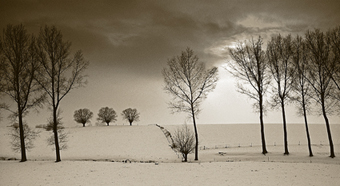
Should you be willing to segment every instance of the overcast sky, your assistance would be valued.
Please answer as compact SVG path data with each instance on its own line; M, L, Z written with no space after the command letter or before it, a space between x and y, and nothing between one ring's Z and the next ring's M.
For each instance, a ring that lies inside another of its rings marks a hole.
M139 124L171 124L192 123L187 118L186 114L171 114L167 104L172 98L163 91L164 84L161 71L167 64L168 59L180 54L187 47L192 48L202 62L206 63L208 68L215 66L219 67L219 80L216 88L202 104L202 111L198 119L198 124L253 123L259 123L258 114L254 113L252 107L253 101L235 91L235 80L221 67L230 60L226 49L233 46L236 42L261 36L267 41L272 35L280 33L284 35L289 33L302 35L309 29L319 28L324 31L339 25L340 21L340 1L316 0L312 1L304 0L275 1L271 0L251 1L230 0L212 1L197 0L187 1L180 0L158 1L143 0L139 1L89 0L80 1L64 0L51 0L47 1L31 0L19 1L12 0L0 3L0 29L3 30L7 24L24 24L30 33L38 33L41 26L48 25L54 25L62 31L64 39L72 42L71 52L81 49L90 64L86 72L89 82L87 86L73 91L61 102L62 115L65 126L73 126L77 125L73 120L73 112L80 108L89 108L94 114L92 125L96 123L95 119L100 108L105 106L112 107L119 115L117 124L127 124L119 114L128 107L137 108L141 115ZM44 123L50 114L46 106L39 114L31 111L26 120L33 126ZM298 117L294 106L290 106L287 110L287 123L303 123L302 118ZM279 111L269 111L265 119L265 123L281 123L282 119ZM311 116L309 122L314 123L324 123L323 117ZM340 123L340 116L331 116L330 123ZM4 117L0 125L8 125L7 121ZM7 113L2 116L6 117Z

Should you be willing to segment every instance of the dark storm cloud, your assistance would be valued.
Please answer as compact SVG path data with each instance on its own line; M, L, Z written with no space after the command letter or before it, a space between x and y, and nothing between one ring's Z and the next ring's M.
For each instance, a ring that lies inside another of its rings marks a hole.
M340 1L316 0L287 0L283 1L269 0L216 0L212 1L200 0L124 0L120 1L111 0L9 0L0 3L0 30L4 29L7 24L24 24L29 32L37 34L41 26L48 25L54 25L61 30L65 39L72 42L72 53L76 50L81 49L86 59L91 62L86 72L89 76L89 83L84 89L76 90L63 104L65 118L72 118L73 111L79 107L87 107L94 111L105 105L111 105L116 109L124 109L127 105L138 108L143 115L143 122L157 122L171 123L175 121L175 116L169 116L166 104L168 97L164 97L162 89L163 84L161 71L166 65L167 60L178 54L187 47L192 48L199 58L210 66L220 66L228 60L227 48L233 46L236 42L258 37L259 35L268 40L273 34L304 34L307 29L319 28L325 30L339 25L340 15L339 11ZM221 78L215 91L210 100L213 107L208 109L203 108L208 117L204 123L212 122L212 118L218 119L221 123L230 121L227 117L220 121L228 112L231 116L238 115L239 111L229 107L234 99L227 99L233 89L232 79L224 79L226 72L221 69L220 74ZM248 108L249 104L238 99L239 108ZM177 122L183 122L181 117ZM244 122L258 122L250 120Z
M0 9L0 25L2 29L9 23L15 24L22 23L26 25L28 29L37 33L41 25L55 25L62 30L64 37L72 42L75 49L82 49L87 56L99 67L108 65L125 67L132 71L143 71L147 74L151 71L159 70L166 63L166 59L178 54L187 47L192 47L200 57L208 62L214 63L214 61L223 59L226 55L219 49L228 47L231 43L260 35L268 38L272 34L283 33L304 33L307 29L332 27L340 19L338 11L339 1L272 1L268 0L254 1L167 1L112 1L108 0L94 1L47 1L29 0L27 1L11 1L3 2Z

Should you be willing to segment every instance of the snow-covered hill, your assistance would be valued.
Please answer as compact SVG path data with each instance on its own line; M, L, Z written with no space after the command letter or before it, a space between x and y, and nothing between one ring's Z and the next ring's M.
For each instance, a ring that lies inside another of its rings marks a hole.
M324 126L311 126L313 144L314 157L308 157L303 126L289 126L290 156L283 156L282 135L280 125L267 125L266 132L269 153L265 156L260 153L258 125L199 125L200 143L199 161L195 163L181 163L181 159L170 149L169 144L160 128L153 125L147 126L99 126L66 128L69 138L67 150L61 151L62 162L54 163L55 154L51 146L47 146L46 139L53 133L41 130L40 136L35 142L36 147L27 153L28 161L22 164L18 161L0 161L0 185L149 185L302 185L337 185L340 181L339 173L340 169L339 139L340 125L332 126L333 138L335 145L336 158L329 158L329 149ZM20 153L14 153L9 145L10 139L8 135L10 127L1 127L0 132L0 157L14 157L20 160ZM163 126L172 132L179 126ZM193 153L189 157L189 162L193 162ZM128 164L122 161L129 159ZM224 148L225 144L231 147ZM277 146L273 144L277 140Z
M160 129L154 125L149 125L147 126L98 126L66 128L65 131L68 135L67 149L61 151L61 156L62 160L108 160L119 161L128 159L134 161L177 161L178 157L170 147L164 135ZM40 131L40 135L34 142L35 147L31 151L27 152L27 158L33 160L44 160L55 159L55 151L52 150L53 146L47 146L46 139L53 134L42 129L34 129ZM10 132L10 127L2 127L0 131L0 145L1 149L0 153L0 157L13 157L20 158L20 153L15 153L11 150L10 141L10 136L6 135Z

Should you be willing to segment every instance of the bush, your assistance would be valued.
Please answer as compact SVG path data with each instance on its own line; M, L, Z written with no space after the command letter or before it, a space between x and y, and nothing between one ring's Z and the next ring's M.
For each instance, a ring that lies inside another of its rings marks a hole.
M184 163L185 162L187 162L187 157L190 153L194 152L195 146L195 137L193 132L189 129L187 125L183 125L182 127L177 129L174 133L173 137L173 141L172 148L176 151L182 154Z
M64 150L68 148L67 144L68 140L68 133L64 132L65 131L61 129L59 130L58 131L58 136L59 144L59 148L60 150ZM48 145L52 146L54 148L51 150L56 150L54 149L55 143L54 133L52 133L52 134L48 139L47 137L47 141Z

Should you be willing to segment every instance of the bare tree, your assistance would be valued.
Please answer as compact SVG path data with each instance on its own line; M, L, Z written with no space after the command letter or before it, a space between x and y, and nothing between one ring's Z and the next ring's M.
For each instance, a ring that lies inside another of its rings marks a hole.
M260 116L261 135L262 145L262 155L267 153L265 137L263 116L265 112L264 101L264 97L268 87L270 83L270 77L267 71L268 65L266 61L265 54L262 48L263 41L260 36L256 41L252 40L247 43L248 44L239 43L235 49L229 48L230 57L232 58L232 61L228 63L228 68L226 68L230 73L240 81L238 84L238 92L246 95L255 100L254 108L259 112ZM248 84L249 88L244 85Z
M83 125L84 128L85 126L85 124L89 122L90 122L90 120L93 116L93 114L89 109L85 108L84 109L80 109L75 111L74 114L74 120L78 123L84 124Z
M5 65L2 58L2 51L0 48L0 97L3 97L4 95L5 85L6 84L2 83L4 79ZM4 103L0 103L0 123L2 120L2 111L6 109L7 107L8 106ZM0 41L0 47L1 45L1 39Z
M301 36L297 36L293 42L293 67L298 70L295 71L293 88L295 93L296 93L296 96L291 96L289 97L297 103L298 103L298 113L304 117L305 126L308 145L309 152L309 156L312 157L313 155L311 144L311 142L308 125L307 114L310 109L311 101L312 97L311 92L311 87L306 78L308 74L308 62L309 64L308 57L308 50L304 41L302 37Z
M97 120L101 122L105 122L107 125L108 127L110 122L115 122L117 117L117 115L113 108L103 107L99 110L99 111Z
M315 96L314 97L317 103L321 106L322 114L324 118L328 135L329 142L330 148L330 157L335 158L333 143L329 121L327 115L331 112L333 107L336 103L333 98L334 98L334 94L335 86L332 80L332 76L336 73L336 61L332 59L332 54L330 41L323 32L317 29L313 31L308 31L305 35L306 45L310 53L310 60L308 74L306 78L312 87Z
M187 162L187 160L188 154L192 153L194 151L195 147L195 142L194 133L189 129L187 125L183 125L182 127L177 129L174 133L173 138L172 136L173 141L172 148L173 149L178 152L182 154L184 163L185 162Z
M122 115L124 117L122 118L128 121L129 121L131 127L133 125L131 124L135 121L139 121L139 117L140 113L137 112L137 109L133 109L130 108L126 109L122 112L121 116Z
M333 54L331 58L331 59L334 64L332 67L334 67L334 69L327 69L337 89L337 90L334 95L334 98L340 101L340 26L337 27L328 31L327 34L327 40L331 47L331 50Z
M198 160L198 135L196 123L196 116L200 111L199 107L204 98L206 98L208 93L214 90L218 79L217 76L217 70L216 66L211 69L205 70L205 64L201 62L198 62L198 58L190 48L188 48L182 52L181 56L174 57L168 61L168 68L163 68L163 73L165 84L164 89L175 98L170 103L170 108L175 112L185 112L189 113L193 120L194 129L196 142L195 149L195 160Z
M36 42L34 37L29 35L23 25L12 26L14 25L8 25L4 31L0 42L1 64L0 74L3 76L0 83L1 91L5 93L11 99L16 102L16 111L11 111L6 105L2 104L2 108L7 109L12 112L11 117L14 119L18 118L19 122L20 139L21 147L21 162L27 161L24 133L23 117L27 114L29 109L36 106L42 106L44 98L44 94L39 93L40 89L34 79L37 75L36 71L38 67L36 52Z
M295 70L292 65L292 59L293 55L292 48L292 43L291 34L285 37L279 36L273 36L267 47L267 54L270 72L271 72L276 85L273 86L272 101L271 101L273 108L281 107L282 117L283 121L284 141L284 154L289 156L288 144L287 129L285 109L285 105L287 104L289 96L293 86L294 70Z
M53 127L56 155L56 162L61 161L59 144L58 140L57 119L57 113L61 102L66 95L73 89L81 87L85 84L83 72L88 66L89 62L84 60L81 50L76 52L73 57L69 57L71 43L68 41L63 41L63 37L61 31L54 26L50 27L46 26L41 28L38 40L39 52L38 50L39 60L41 66L38 81L49 97L49 104L52 108L53 118Z

